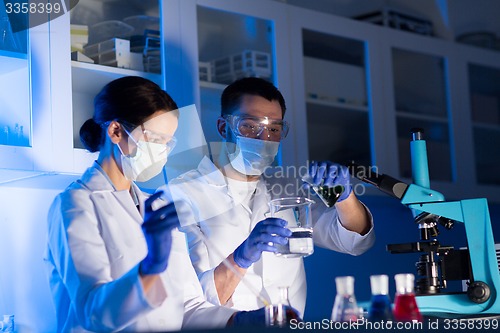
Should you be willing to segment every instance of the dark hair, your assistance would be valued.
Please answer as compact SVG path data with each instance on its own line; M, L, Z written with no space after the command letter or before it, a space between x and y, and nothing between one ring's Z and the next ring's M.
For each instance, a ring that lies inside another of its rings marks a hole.
M236 81L227 86L224 90L221 97L221 116L231 114L240 106L242 97L244 95L254 95L262 97L270 101L277 100L281 106L282 114L282 118L285 115L286 107L284 98L280 91L270 82L262 78L250 77L243 78Z
M178 109L177 105L171 97L155 83L145 78L134 76L127 76L112 81L105 86L96 96L94 100L94 113L93 118L87 120L80 128L80 139L87 150L91 152L99 151L105 139L105 131L103 128L107 123L114 120L121 121L127 124L138 126L154 113L160 110L172 111Z

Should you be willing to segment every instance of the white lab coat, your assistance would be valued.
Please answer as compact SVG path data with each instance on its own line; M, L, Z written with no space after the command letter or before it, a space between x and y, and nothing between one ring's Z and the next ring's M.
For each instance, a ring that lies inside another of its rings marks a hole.
M161 279L147 295L144 291L138 273L138 266L147 253L147 246L141 228L143 219L128 191L116 191L98 164L94 163L84 174L81 179L73 183L55 199L49 212L49 228L47 258L50 270L50 282L57 310L58 331L116 331L120 330L137 331L165 331L189 328L224 327L234 310L213 306L204 299L202 289L188 257L185 235L176 229L172 232L173 242L167 270L161 274ZM142 213L145 195L133 184L139 200Z
M214 281L214 269L245 240L258 222L269 216L269 202L272 198L295 196L299 193L297 187L302 184L295 179L280 177L261 177L257 185L252 207L246 207L242 204L234 201L228 188L225 178L209 158L204 157L196 170L192 170L170 181L168 185L174 200L180 200L189 204L193 214L181 218L182 230L187 233L191 260L197 273L207 299L214 304L220 304ZM289 298L292 306L303 315L306 301L306 278L302 258L280 258L269 252L264 252L260 260L253 264L246 272L245 278L261 296L274 302L279 300L278 286L289 286ZM314 228L313 237L315 245L354 255L362 254L374 244L373 221L371 230L363 236L345 229L339 222L336 208L327 208L320 202L312 206ZM254 310L264 305L254 293L241 282L226 305L241 310ZM207 245L199 235L199 231L212 243ZM199 229L192 229L194 225Z

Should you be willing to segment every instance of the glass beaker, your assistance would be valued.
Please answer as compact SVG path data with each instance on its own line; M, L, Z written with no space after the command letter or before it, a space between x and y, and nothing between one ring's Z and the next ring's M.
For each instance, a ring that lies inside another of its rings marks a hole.
M360 317L361 312L358 306L354 293L354 276L342 276L335 278L336 287L337 291L332 311L331 320L338 322L353 322L357 321Z
M372 295L370 307L368 313L368 320L373 322L386 321L392 321L392 308L390 299L388 295L388 275L371 275L370 278L371 291Z
M421 322L423 319L416 302L416 298L414 292L414 275L405 273L403 274L395 274L396 292L394 304L393 314L396 321L400 321L404 322L409 321L417 321Z
M312 219L311 210L311 206L315 201L302 197L291 197L287 198L282 198L271 200L269 204L270 208L271 216L283 219L288 221L287 228L291 230L292 234L285 245L275 244L278 250L275 254L286 258L303 257L310 255L314 252Z

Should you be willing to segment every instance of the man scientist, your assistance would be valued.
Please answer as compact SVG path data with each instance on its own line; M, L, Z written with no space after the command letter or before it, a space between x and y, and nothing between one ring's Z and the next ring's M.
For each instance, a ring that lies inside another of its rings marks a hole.
M276 190L276 185L284 182L290 186L290 179L268 175L269 168L278 152L280 142L287 134L288 124L284 119L286 108L284 98L281 93L272 83L260 78L243 78L232 83L223 91L221 99L221 116L217 121L217 129L223 140L219 153L212 153L212 159L205 156L196 168L174 179L168 185L175 200L182 200L189 205L191 212L180 220L187 237L191 260L200 280L206 298L212 303L241 310L254 310L263 307L262 298L275 302L279 299L278 286L288 286L290 305L304 315L306 296L306 284L305 271L302 258L279 258L273 254L277 251L276 244L286 244L291 233L283 219L269 217L269 201L275 197L284 195ZM308 174L315 184L342 185L346 188L335 205L329 208L321 203L315 203L312 208L314 244L329 249L353 255L361 255L374 244L373 220L369 210L357 199L350 185L350 177L346 167L330 162L311 163ZM231 267L221 263L225 258ZM300 193L297 187L294 196ZM242 276L246 281L241 284Z

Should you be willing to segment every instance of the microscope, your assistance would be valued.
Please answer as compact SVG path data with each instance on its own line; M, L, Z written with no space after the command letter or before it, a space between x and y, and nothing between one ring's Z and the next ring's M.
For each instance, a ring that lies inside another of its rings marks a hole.
M415 223L419 228L420 240L416 242L386 245L389 253L420 253L416 266L415 294L420 311L425 314L437 314L441 313L469 315L476 314L500 314L500 276L487 202L484 198L455 201L446 201L442 194L430 188L428 169L426 144L422 129L412 129L412 138L410 145L413 183L408 184L384 174L379 174L364 167L351 163L348 168L353 176L376 187L383 192L398 199L412 211ZM467 245L467 249L456 249L452 246L442 246L437 239L439 225L450 230L457 223L463 223L465 227ZM467 290L462 292L446 292L447 282L453 280L467 281Z

